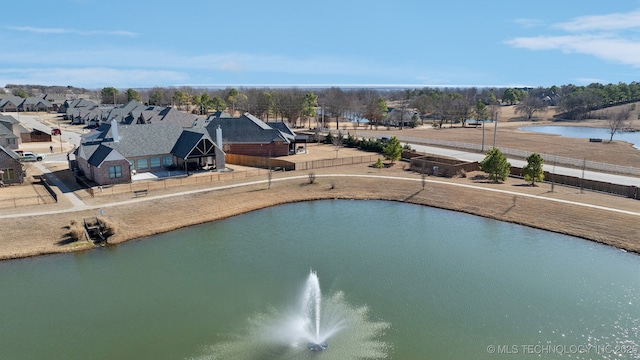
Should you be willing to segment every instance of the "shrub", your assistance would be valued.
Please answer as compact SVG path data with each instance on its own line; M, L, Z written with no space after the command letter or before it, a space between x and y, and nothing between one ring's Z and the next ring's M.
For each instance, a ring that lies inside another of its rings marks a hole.
M334 137L331 132L328 132L328 133L325 138L324 143L327 144L333 144L334 138Z
M113 235L117 232L117 227L115 223L111 221L104 218L99 218L99 220L102 224L104 226L104 230L103 234L107 237L109 237Z
M69 227L69 237L74 241L85 240L85 234L83 226L79 223L74 220L71 220L71 223Z
M374 164L374 168L380 169L384 167L384 165L381 159L382 158L378 158L376 163Z
M313 184L314 183L316 178L316 174L314 172L310 172L308 175L309 180L309 184Z

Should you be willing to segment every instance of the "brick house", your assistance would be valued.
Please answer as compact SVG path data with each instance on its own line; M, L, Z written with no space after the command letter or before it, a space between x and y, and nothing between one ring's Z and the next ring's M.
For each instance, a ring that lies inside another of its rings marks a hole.
M0 145L0 179L3 185L10 184L21 184L24 180L24 172L22 164L20 161L20 156L12 150L4 147Z
M275 128L267 123L248 113L236 118L224 113L217 113L207 118L205 127L210 134L214 134L216 130L219 126L224 134L223 141L225 151L233 154L259 156L265 157L269 156L276 157L289 155L293 149L295 136L289 128L289 133ZM283 122L282 125L287 126Z
M88 179L100 185L114 184L131 182L133 173L173 170L178 169L191 170L209 166L214 167L220 171L225 169L224 153L213 141L204 129L184 129L175 124L169 124L121 125L114 120L109 124L103 124L97 130L83 136L80 145L74 152L79 170Z

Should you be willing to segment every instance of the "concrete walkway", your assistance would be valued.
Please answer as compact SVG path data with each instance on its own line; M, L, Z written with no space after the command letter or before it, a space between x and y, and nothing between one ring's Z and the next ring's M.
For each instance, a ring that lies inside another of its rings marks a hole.
M40 212L20 213L15 213L7 215L0 215L0 218L12 218L23 217L27 215L33 216L72 212L83 210L91 210L131 204L147 201L199 193L236 188L267 183L270 180L260 180L209 188L185 191L162 195L131 199L107 204L95 205L87 205L71 192L52 174L49 173L51 180L56 186L60 185L67 190L62 192L71 200L73 196L76 199L71 201L75 207L62 210ZM455 183L438 180L425 179L425 183L433 183L451 186L455 186L475 189L479 191L485 191L501 193L550 201L574 205L603 210L629 215L640 216L640 212L631 211L566 200L558 199L512 191L499 189L489 188L466 184ZM374 178L418 182L424 181L422 179L408 178L404 177L377 175L337 174L317 174L319 178L342 177L365 178ZM275 179L271 179L272 182L307 179L309 175L297 175Z
M59 179L48 169L39 162L35 162L34 165L38 170L40 170L50 183L57 187L62 193L73 205L73 211L84 210L90 207L86 204L72 191Z

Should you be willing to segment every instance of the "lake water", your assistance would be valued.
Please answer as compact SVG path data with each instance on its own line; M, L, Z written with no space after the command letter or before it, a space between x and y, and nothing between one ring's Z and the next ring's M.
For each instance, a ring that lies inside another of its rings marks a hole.
M405 359L489 359L502 358L639 359L640 329L640 256L584 240L450 211L395 202L334 200L283 205L116 246L75 253L0 262L0 359L343 359L370 358ZM328 338L329 349L320 355L288 338L310 269L317 271L322 295L322 328L339 330Z
M567 137L580 138L600 138L607 142L611 136L609 129L575 126L525 126L518 129L521 130L551 134L559 135ZM640 148L640 132L618 132L614 135L613 140L617 140L629 142L636 148Z

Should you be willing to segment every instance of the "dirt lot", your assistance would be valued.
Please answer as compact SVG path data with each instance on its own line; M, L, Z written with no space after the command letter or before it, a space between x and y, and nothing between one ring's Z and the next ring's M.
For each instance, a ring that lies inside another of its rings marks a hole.
M472 179L473 173L466 178L446 179L431 177L423 190L420 176L404 170L401 162L390 168L376 170L365 164L321 169L314 171L318 177L314 184L308 184L308 172L279 172L274 174L271 189L266 185L266 175L262 174L248 178L241 178L181 188L155 191L133 203L110 206L111 201L133 201L131 194L110 197L88 198L83 190L78 190L64 163L48 163L48 167L60 177L69 180L69 186L94 207L86 211L64 212L72 208L72 204L61 195L59 203L0 208L0 215L21 212L52 212L51 214L18 218L0 218L0 259L4 259L56 252L64 252L91 248L92 244L69 242L67 236L69 223L98 215L103 210L105 218L116 224L118 231L109 243L117 243L177 228L214 220L281 203L318 199L346 198L359 199L382 199L415 203L444 208L555 231L609 244L631 251L640 252L640 222L636 214L610 211L604 208L613 208L640 213L640 201L557 186L552 193L549 184L542 184L538 187L523 186L523 181L511 178L505 184L494 184ZM598 158L589 160L616 163L631 162L633 167L640 164L640 152L624 143L596 144L551 135L531 134L514 130L515 122L504 121L498 129L499 145L572 157L576 154L589 153ZM449 140L469 142L478 141L481 129L459 128L437 130L425 128L399 131L377 130L382 134L401 134L411 136L441 136ZM308 153L287 157L288 160L310 160L336 157L335 147L308 143ZM38 185L27 184L0 189L0 202L5 204L21 193L39 195ZM263 179L264 183L229 189L211 191L214 187L244 183ZM399 178L381 178L322 176L337 173L347 175L379 175ZM337 152L340 157L360 156L360 151L342 148ZM555 199L599 206L603 209L545 200ZM158 197L187 190L200 191L168 197ZM292 175L300 178L279 181ZM478 188L456 186L456 184L470 185ZM34 145L48 149L49 144ZM189 213L189 217L174 215ZM533 198L526 195L535 195L542 198ZM599 147L603 151L593 151Z

